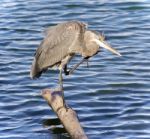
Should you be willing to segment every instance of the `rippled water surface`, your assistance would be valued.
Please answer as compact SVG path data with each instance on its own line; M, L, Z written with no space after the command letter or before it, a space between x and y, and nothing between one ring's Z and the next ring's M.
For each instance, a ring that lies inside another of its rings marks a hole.
M34 138L41 139L53 139L60 138L43 126L43 120L56 117L40 94L40 91L45 88L56 87L58 80L58 71L50 71L46 73L38 80L31 80L29 76L30 68L34 53L40 42L43 38L42 32L46 27L54 25L63 21L72 20L80 20L88 23L90 28L105 33L107 41L123 55L123 57L118 57L105 50L104 50L90 60L90 66L88 69L85 64L81 65L71 76L65 78L64 84L65 88L65 97L68 104L77 111L81 123L86 133L90 139L150 139L150 1L134 0L129 1L125 0L116 0L112 1L104 0L74 0L70 1L46 0L1 0L0 3L0 101L0 139L30 139ZM73 64L79 62L79 56L71 63Z

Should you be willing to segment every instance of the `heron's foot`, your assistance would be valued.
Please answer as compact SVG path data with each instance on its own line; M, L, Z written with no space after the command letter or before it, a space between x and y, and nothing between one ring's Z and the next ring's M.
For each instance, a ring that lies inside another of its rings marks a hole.
M64 75L69 75L70 71L69 73L69 70L68 70L64 72L66 74Z
M66 104L64 95L64 91L63 86L61 86L61 84L59 89L62 94L63 106L66 110L67 112L69 108Z
M65 102L63 102L63 106L66 110L66 113L69 109L69 107L67 106Z
M62 90L62 96L63 102L63 106L66 110L66 112L67 112L69 108L66 104L64 96L64 92Z
M64 73L65 75L69 75L69 70L67 69L67 65L65 65L64 68Z

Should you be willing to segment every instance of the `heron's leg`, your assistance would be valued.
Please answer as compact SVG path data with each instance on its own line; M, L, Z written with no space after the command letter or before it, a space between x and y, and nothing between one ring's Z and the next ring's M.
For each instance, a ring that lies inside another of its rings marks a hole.
M64 67L64 71L65 75L69 75L69 71L67 69L67 63Z
M63 82L62 69L60 69L59 79L60 89L62 93L63 103L64 107L67 109L66 103L65 102L64 93Z
M63 78L62 73L62 69L60 69L59 78L60 90L63 91Z
M83 63L83 62L88 60L88 58L83 58L80 62L75 65L68 73L68 75L72 74L75 69L77 69L78 66Z

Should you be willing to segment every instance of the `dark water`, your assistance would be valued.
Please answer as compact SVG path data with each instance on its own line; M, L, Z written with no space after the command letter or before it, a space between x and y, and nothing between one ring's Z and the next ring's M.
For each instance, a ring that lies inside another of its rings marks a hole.
M108 41L111 45L122 53L123 57L118 57L105 50L100 53L91 59L89 69L84 63L71 77L65 77L65 96L68 104L77 111L82 125L86 133L90 139L150 139L150 1L134 0L130 1L124 0L109 1L91 0L74 0L70 1L46 0L42 0L38 1L34 0L1 0L0 3L0 139L16 139L20 138L25 139L54 139L59 138L46 128L43 124L43 120L56 117L40 94L42 89L56 86L58 77L58 71L50 71L42 76L39 80L31 80L29 77L30 66L35 51L43 37L42 31L47 27L63 21L75 19L89 23L89 28L104 32ZM76 58L73 62L75 63L80 59Z

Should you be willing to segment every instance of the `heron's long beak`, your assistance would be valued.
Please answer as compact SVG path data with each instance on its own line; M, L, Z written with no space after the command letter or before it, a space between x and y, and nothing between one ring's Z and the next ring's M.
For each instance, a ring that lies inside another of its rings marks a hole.
M99 46L104 48L119 56L122 56L120 53L113 48L109 46L110 45L106 43L108 42L103 42L99 40L95 40L95 41Z

